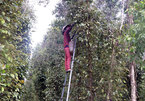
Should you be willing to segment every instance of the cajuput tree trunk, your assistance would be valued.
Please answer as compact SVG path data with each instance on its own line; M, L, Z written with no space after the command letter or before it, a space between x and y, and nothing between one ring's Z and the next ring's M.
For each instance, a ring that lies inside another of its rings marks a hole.
M136 93L137 89L136 82L136 78L135 73L136 75L135 69L136 71L135 66L135 62L134 61L130 63L130 73L131 87L131 101L137 101L137 94Z
M129 64L131 65L129 65L130 71L129 70L130 74L130 78L131 92L131 101L137 101L137 91L136 78L136 70L135 66L136 68L135 57L132 61L131 59ZM131 14L127 13L128 27L133 24L133 15ZM127 9L129 9L129 6L131 1L129 0L127 0ZM130 56L133 56L135 53L130 52ZM130 46L128 47L131 47L131 43Z

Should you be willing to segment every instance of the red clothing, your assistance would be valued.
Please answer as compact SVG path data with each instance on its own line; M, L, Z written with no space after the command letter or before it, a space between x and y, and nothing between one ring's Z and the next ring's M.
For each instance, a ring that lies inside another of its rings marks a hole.
M65 70L68 71L66 70L70 69L71 57L70 51L69 48L69 42L71 41L70 37L69 32L71 29L71 27L70 27L66 29L64 33L64 44L65 58Z
M70 69L71 57L69 47L65 47L67 48L64 48L65 54L65 70L68 71L66 70Z

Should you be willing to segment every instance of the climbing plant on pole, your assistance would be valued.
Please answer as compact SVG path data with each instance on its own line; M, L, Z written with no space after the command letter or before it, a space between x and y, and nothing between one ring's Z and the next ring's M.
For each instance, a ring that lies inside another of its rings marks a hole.
M78 43L77 44L77 48L76 63L74 69L77 71L74 71L74 83L72 80L72 88L75 87L72 92L73 92L72 95L71 100L77 100L75 99L84 100L91 100L95 99L106 100L107 96L108 87L109 82L113 82L112 90L114 90L109 93L117 96L113 96L112 100L115 99L129 99L123 96L128 95L128 91L126 90L127 86L122 89L121 88L126 85L122 82L126 82L124 76L128 74L123 73L128 69L125 69L125 61L121 61L123 60L124 55L120 55L125 52L122 48L121 46L124 44L120 43L117 43L117 39L120 32L115 29L109 27L105 18L96 8L90 7L90 9L87 9L88 5L87 3L82 1L74 2L70 1L72 2L66 0L61 3L58 8L60 7L66 11L67 16L63 15L60 15L62 17L69 21L77 21L81 23L76 27L76 28L83 31L79 33ZM119 64L111 66L111 58L114 54L115 55L114 57L115 61L118 61L114 64ZM111 75L111 73L109 73L112 67L114 71ZM115 47L115 54L114 53L112 47ZM120 90L120 92L117 92L117 86ZM123 44L119 46L118 48L118 44L119 44ZM100 95L104 94L103 95L105 96L98 96ZM115 40L112 42L113 38ZM116 69L115 67L120 67ZM99 72L97 71L102 71L104 72ZM111 55L112 53L113 51L113 55ZM118 57L122 57L122 58L118 58ZM109 75L109 76L105 76L105 75ZM120 86L118 87L118 83ZM104 82L107 81L106 83Z
M28 67L29 56L30 50L30 45L29 47L30 42L30 38L28 33L29 31L29 19L24 16L22 16L22 0L17 1L11 0L1 0L0 3L0 100L4 101L9 100L15 100L19 101L22 93L22 88L24 84L24 76Z

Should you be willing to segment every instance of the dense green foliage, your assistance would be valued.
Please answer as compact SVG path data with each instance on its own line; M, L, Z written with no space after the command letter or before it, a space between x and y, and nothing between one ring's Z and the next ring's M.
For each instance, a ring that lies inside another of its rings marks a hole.
M63 63L64 59L63 48L63 36L59 33L61 33L60 27L61 29L64 22L62 21L55 21L55 23L51 25L54 27L50 29L46 35L42 44L37 46L33 54L31 64L32 64L31 68L29 72L30 73L27 79L28 79L25 86L29 88L26 88L26 94L24 97L24 100L27 101L31 100L38 101L44 101L46 100L51 101L52 99L56 99L56 101L60 98L60 94L62 86L62 84L64 77L64 67ZM28 97L31 96L30 95L34 97ZM29 98L29 99L25 99L25 98ZM30 92L31 91L33 92Z
M145 19L145 0L134 1L129 3L115 0L67 0L62 0L57 6L54 12L57 18L51 25L41 44L38 44L34 51L30 63L29 60L30 47L29 28L30 22L27 16L24 17L22 5L22 0L17 1L11 0L1 0L0 3L0 69L0 101L45 101L59 101L61 94L65 74L64 63L63 35L61 34L61 30L64 25L75 22L79 22L72 28L71 35L76 31L77 35L77 44L71 88L70 101L110 101L108 100L117 101L129 101L131 98L130 62L135 62L135 72L137 84L137 101L144 101L145 91L145 60L143 54L145 51L145 35L144 31L145 29L144 25ZM122 7L125 18L117 18L116 16ZM24 86L24 76L27 78ZM42 0L42 2L49 2L46 0ZM133 23L130 26L129 20ZM66 96L66 90L65 92L65 98Z
M21 4L22 6L22 0L17 1L13 0L1 0L0 3L0 100L3 101L7 101L11 99L11 101L19 101L22 93L22 90L24 82L24 76L26 71L28 67L29 56L30 52L30 46L29 48L30 42L30 38L28 34L29 28L29 20L22 15L22 9Z
M64 0L60 3L59 3L55 11L56 16L59 20L59 25L57 20L52 27L52 29L55 29L58 37L61 36L61 32L56 29L56 25L59 30L61 30L63 24L72 23L72 22L79 21L79 23L73 28L72 33L77 29L78 35L77 48L74 67L72 82L71 90L70 101L102 101L110 99L114 101L128 101L130 98L130 86L129 66L129 62L134 61L136 62L137 79L138 95L138 100L143 101L144 91L144 69L143 58L142 58L144 50L144 31L143 33L144 28L141 23L143 23L144 19L144 15L140 16L142 14L144 14L144 10L143 1L139 2L134 2L127 10L127 4L124 5L127 13L125 14L134 14L134 24L128 28L124 27L122 31L120 29L121 19L117 19L114 14L116 14L122 6L121 4L116 1L105 2L105 7L101 9L101 4L97 0L94 5L93 2L79 0L77 1ZM43 47L38 52L34 52L33 60L33 68L39 68L43 66L42 70L49 71L41 74L45 74L46 80L46 90L41 89L45 95L45 100L58 100L60 96L64 77L62 70L64 67L63 63L64 57L58 55L64 53L58 49L62 44L56 44L57 41L62 41L62 39L58 39L53 33L51 29L46 36L42 45L36 48ZM41 54L43 60L47 59L47 67L45 61L40 60L36 59L36 56L40 57ZM41 66L35 66L36 62L37 64L41 63ZM35 75L34 75L36 80L40 77ZM125 22L130 18L126 17ZM135 56L131 54L132 52L135 53ZM59 63L55 63L56 60ZM64 23L62 21L65 19ZM45 57L47 53L47 58ZM60 68L54 69L56 67ZM36 83L39 84L40 82Z
M116 28L110 28L102 14L98 12L96 8L87 8L90 4L91 3L85 4L85 3L81 6L72 6L72 7L68 14L72 11L77 12L76 16L75 13L71 16L66 17L66 19L76 18L73 20L77 20L80 21L81 19L81 24L77 26L77 29L83 30L80 34L78 39L76 61L74 69L74 77L72 85L72 92L71 99L72 101L79 100L86 100L90 101L99 100L106 100L107 98L108 92L111 93L112 98L110 99L115 100L119 100L123 99L125 100L129 99L126 85L122 81L126 82L125 80L127 69L125 66L126 62L124 61L123 60L125 56L125 50L123 50L122 43L118 43L117 39L120 33ZM80 4L75 2L74 3L69 5L81 5L82 1ZM66 7L71 7L71 6L63 6ZM125 87L122 89L123 85Z

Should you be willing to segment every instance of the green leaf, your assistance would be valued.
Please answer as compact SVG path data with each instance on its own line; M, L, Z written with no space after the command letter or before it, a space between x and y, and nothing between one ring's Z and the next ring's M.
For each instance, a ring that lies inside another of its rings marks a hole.
M1 90L1 92L4 92L4 87L2 87Z
M9 32L6 30L0 29L0 32L6 34Z
M14 78L15 78L15 75L14 74L10 74L11 77Z
M10 22L10 18L8 17L6 17L6 19L9 23Z
M19 74L15 73L16 80L19 80L18 75Z
M6 22L5 21L3 18L0 18L0 21L2 25Z
M2 12L2 15L5 15L5 12Z
M10 57L6 58L8 59L8 61L12 62L14 60Z
M4 84L0 83L1 86L6 86L6 84Z

